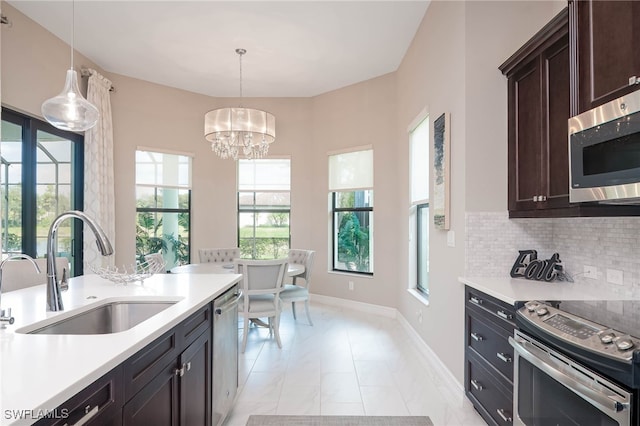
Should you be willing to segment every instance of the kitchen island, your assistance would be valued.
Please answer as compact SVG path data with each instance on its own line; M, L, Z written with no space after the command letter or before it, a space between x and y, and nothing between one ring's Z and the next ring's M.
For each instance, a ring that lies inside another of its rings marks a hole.
M92 274L69 279L69 290L63 293L64 312L46 312L46 287L42 285L2 294L2 308L11 308L15 323L0 330L0 425L21 425L34 423L45 413L55 410L58 406L127 360L139 351L207 305L239 281L242 276L235 274L158 274L148 278L141 284L118 285ZM26 334L29 332L105 303L119 301L158 301L171 302L170 306L128 330L110 334L88 335L50 334Z

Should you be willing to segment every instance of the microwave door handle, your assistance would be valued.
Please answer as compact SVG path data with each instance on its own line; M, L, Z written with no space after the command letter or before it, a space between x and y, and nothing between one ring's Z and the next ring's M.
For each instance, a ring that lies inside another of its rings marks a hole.
M545 362L542 356L547 354L530 343L520 338L509 337L509 342L517 352L517 354L562 384L577 395L594 405L604 412L610 412L617 413L624 410L629 410L630 404L624 401L620 401L618 395L610 392L601 391L597 391L573 377L567 375L563 372L553 367L553 365Z

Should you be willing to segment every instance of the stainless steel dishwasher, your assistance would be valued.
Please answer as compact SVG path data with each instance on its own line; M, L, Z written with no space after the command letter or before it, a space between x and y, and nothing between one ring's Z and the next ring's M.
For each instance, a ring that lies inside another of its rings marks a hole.
M213 352L212 405L212 425L221 425L232 407L238 389L238 302L241 296L238 286L236 285L214 300Z

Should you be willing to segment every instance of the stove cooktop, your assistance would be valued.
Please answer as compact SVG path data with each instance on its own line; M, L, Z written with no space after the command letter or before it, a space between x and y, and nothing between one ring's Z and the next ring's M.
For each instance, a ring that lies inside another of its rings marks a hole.
M594 321L592 316L586 319L584 315L570 313L562 301L558 307L551 303L536 301L530 301L518 310L518 317L522 326L528 324L538 330L563 341L567 347L576 347L598 356L604 357L620 363L631 364L634 358L634 352L640 348L640 339L622 330L618 327L615 328L601 322Z
M577 316L616 330L622 333L637 337L640 341L640 300L634 301L564 301L560 302L559 309Z

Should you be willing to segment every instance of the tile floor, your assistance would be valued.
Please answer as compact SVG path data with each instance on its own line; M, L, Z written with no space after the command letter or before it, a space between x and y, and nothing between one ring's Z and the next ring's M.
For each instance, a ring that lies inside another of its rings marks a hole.
M337 307L316 303L310 306L314 327L307 324L303 309L299 309L298 322L292 319L290 304L283 311L280 330L283 348L279 349L265 328L250 327L246 353L240 355L239 392L234 406L224 426L244 426L250 414L333 415L428 415L435 425L467 426L486 425L457 386L449 383L449 379L416 348L398 320ZM242 327L239 332L241 342Z

